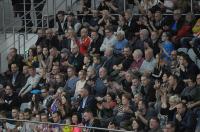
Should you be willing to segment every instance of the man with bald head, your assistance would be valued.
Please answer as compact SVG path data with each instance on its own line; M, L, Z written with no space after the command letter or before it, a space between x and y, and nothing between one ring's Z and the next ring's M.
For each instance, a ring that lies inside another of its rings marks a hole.
M86 28L82 28L81 31L81 37L79 45L80 53L83 55L87 53L89 45L91 44L91 39L88 35L88 30Z

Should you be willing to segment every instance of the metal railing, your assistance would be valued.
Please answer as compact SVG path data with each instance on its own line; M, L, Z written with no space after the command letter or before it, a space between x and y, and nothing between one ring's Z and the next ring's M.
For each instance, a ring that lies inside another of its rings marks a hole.
M15 47L16 47L16 43L20 41L19 38L20 38L19 36L17 40L15 35L19 32L17 32L17 28L19 28L22 26L15 26L15 22L16 24L17 22L22 20L23 17L26 18L25 16L29 13L30 13L35 10L32 10L28 12L25 11L25 8L24 11L24 15L20 17L20 20L16 21L15 21L9 25L5 27L4 25L4 32L5 40L1 42L3 43L7 41L6 39L10 39L13 38L13 43L8 46L7 46L0 51L4 52L8 51L6 50L14 46ZM24 22L25 20L25 33L24 31L25 43L26 43L34 38L37 34L36 34L30 38L29 39L27 33L32 29L28 29L27 31L26 20L25 18ZM44 22L43 24L45 16L47 16L47 27L49 27L48 17L49 15L48 11L49 9L48 4L48 0L46 0L47 8L47 15L42 15L41 24L42 24L42 28L44 28ZM55 4L52 6L54 6L53 8L56 15L56 12L59 8L66 0L64 0L58 5L56 5L56 1L58 0L53 0ZM6 30L10 28L12 28L12 35L8 36L7 35L6 31L8 31ZM36 8L42 4L44 4L42 3L46 1L45 0L41 1L37 6L34 7ZM23 49L25 49L26 44L22 45L24 46ZM54 17L56 17L55 14ZM21 34L23 33L18 33ZM19 49L19 46L18 47Z
M76 128L74 127L78 128L86 130L86 129L90 131L91 132L95 131L96 130L106 131L104 132L108 131L113 132L133 132L131 131L122 130L112 129L105 128L95 127L86 126L78 125L74 125L62 124L58 123L44 122L37 121L25 120L19 120L7 118L0 118L0 121L6 123L4 122L11 121L18 122L27 123L40 125L41 124L45 124L49 126L53 126L55 125L60 127L61 129L67 126L67 127L72 128ZM29 127L28 129L30 129ZM51 129L50 127L49 129ZM26 132L26 128L25 131Z

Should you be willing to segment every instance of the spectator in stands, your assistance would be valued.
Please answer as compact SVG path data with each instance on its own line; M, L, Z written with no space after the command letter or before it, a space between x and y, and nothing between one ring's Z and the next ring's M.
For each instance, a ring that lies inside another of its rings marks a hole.
M153 83L152 85L151 79L148 74L145 75L144 73L141 77L141 81L142 87L141 88L141 92L144 98L144 101L147 102L155 102L155 89L153 87Z
M83 118L84 111L88 109L91 109L95 117L96 113L96 101L94 97L91 93L91 88L90 86L86 84L81 90L80 92L81 98L80 102L79 103L78 109L77 110L79 118Z
M18 64L20 72L21 70L22 72L22 68L24 64L23 61L23 57L21 55L17 54L17 49L15 48L10 48L9 51L7 58L9 71L11 68L11 64L16 63L14 64Z
M186 104L185 104L181 102L182 103L177 104L176 109L177 107L177 112L174 116L174 120L176 124L177 131L189 132L193 132L195 130L196 120L194 115L193 112L188 109L187 108Z
M58 35L64 35L65 33L66 28L67 30L67 16L66 16L64 11L58 11L57 16L57 21L56 25L57 23L56 27L58 28Z
M144 131L144 127L141 121L135 118L132 120L132 126L131 124L132 127L132 131L134 132L138 132L136 131L140 132L143 132Z
M188 55L186 54L182 54L180 57L179 62L180 74L180 78L183 79L184 82L186 78L187 80L189 76L192 75L196 76L199 72L199 70L196 64L192 62Z
M91 39L88 35L88 30L86 28L82 28L81 31L81 37L79 45L79 52L83 55L87 53L88 51L88 49L91 43Z
M91 55L94 54L100 54L100 48L103 42L103 36L101 35L96 31L91 31L91 39L92 39L91 43L89 47L89 50L88 50Z
M146 49L145 52L145 59L140 67L139 71L142 73L148 72L146 73L152 73L156 65L156 61L153 55L153 50L151 49Z
M116 55L120 55L118 56L122 55L123 49L128 45L128 41L125 37L125 32L123 31L120 31L116 32L115 36L116 34L116 38L117 40L115 44L114 42L114 54Z
M19 93L19 97L20 96L23 98L26 94L30 94L28 93L33 89L37 89L37 85L40 80L41 77L36 73L36 69L33 67L29 67L29 69L28 69L30 77L28 79L24 87L23 86Z
M59 50L60 50L59 40L58 39L56 35L55 37L53 30L50 28L46 30L46 38L45 42L46 46L50 49L53 47L56 47L58 51Z
M94 90L94 95L97 97L104 97L106 95L107 89L107 81L108 73L106 68L105 67L101 67L99 70L99 76L96 80Z
M95 119L92 111L87 109L88 110L85 110L83 114L83 116L82 120L83 118L82 125L88 127L86 126L95 127L101 127L100 121L97 119ZM100 130L94 130L94 132L100 132ZM88 130L87 128L86 131ZM84 127L83 129L85 129Z
M46 35L45 29L41 28L40 27L37 31L38 38L35 44L37 47L37 45L41 45L43 47L45 45L45 41Z
M131 64L133 60L131 56L131 47L127 45L127 46L124 47L122 51L122 54L119 56L120 55L116 56L120 58L116 60L120 62L118 63L116 63L113 67L113 68L116 72L118 70L122 72L123 71L127 71L130 67Z
M81 70L83 66L83 58L84 58L82 54L80 54L78 45L73 45L73 47L71 47L72 57L70 61L69 62L69 66L71 66L75 67L76 71L77 72Z
M169 62L169 61L171 57L171 53L174 49L174 47L170 39L171 39L171 34L168 32L163 32L162 35L162 40L163 42L160 46L160 50L162 58L166 61Z
M168 122L163 129L163 132L176 132L176 127L174 122Z
M150 129L149 132L162 132L162 130L160 128L160 122L158 118L156 117L154 117L150 119L149 124Z
M25 77L19 70L18 64L13 63L12 65L11 63L11 73L8 77L7 75L7 78L12 84L14 88L13 90L18 93L20 90L25 84Z
M144 60L143 58L143 54L141 50L139 49L135 49L133 53L132 52L133 60L133 61L130 67L131 70L134 71L138 71L140 68Z
M28 52L28 56L26 60L25 59L25 64L29 66L35 66L33 67L37 68L39 67L39 63L38 60L36 53L36 49L34 48L29 48Z
M136 40L136 42L132 44L134 51L136 49L140 49L144 52L145 49L148 48L145 44L145 43L149 43L150 42L149 35L149 31L146 29L142 29L141 31L140 29L139 36L140 36L138 40Z
M115 44L116 40L114 33L113 35L113 31L112 27L107 27L105 30L105 37L102 44L100 48L100 51L103 52L109 47L111 47Z
M78 82L78 77L76 75L76 69L73 67L68 67L67 71L68 79L66 82L65 86L63 87L68 91L69 91L71 97L73 97L75 92L76 86L77 80Z
M134 33L138 32L137 23L136 24L137 19L133 14L131 10L129 9L127 9L124 13L124 17L126 22L127 30L125 31L125 35L128 40L132 40L135 35L137 35Z
M13 84L7 84L5 87L5 93L0 99L0 106L1 110L7 111L11 111L11 109L15 107L19 107L21 103L20 104L20 100L17 95L14 91L14 89L12 85Z
M104 59L103 57L104 61L102 65L104 67L108 70L108 74L109 74L113 71L113 67L116 63L116 58L113 53L113 48L109 47L107 49L106 47L104 54Z

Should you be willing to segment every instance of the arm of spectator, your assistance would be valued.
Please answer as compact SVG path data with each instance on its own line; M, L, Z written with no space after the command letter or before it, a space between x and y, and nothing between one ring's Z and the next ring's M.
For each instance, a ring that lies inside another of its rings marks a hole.
M100 48L100 51L105 51L106 47L106 41L105 38Z
M136 118L140 119L147 127L148 125L148 120L138 111L136 112L135 113Z
M25 91L20 94L23 95L24 95L31 91L33 88L37 88L36 87L39 82L41 77L39 76L38 76L33 80L35 81L31 83L30 86L29 86L24 90Z

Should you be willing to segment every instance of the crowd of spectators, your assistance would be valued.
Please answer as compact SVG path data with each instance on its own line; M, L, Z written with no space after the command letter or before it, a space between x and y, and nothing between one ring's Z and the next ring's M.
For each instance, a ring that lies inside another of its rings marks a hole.
M121 0L102 0L96 10L90 8L91 4L91 0L81 0L81 9L78 13L62 11L58 11L56 23L50 23L51 28L38 28L37 32L38 38L35 44L29 50L25 58L18 54L16 48L10 48L7 58L8 64L8 71L0 75L0 113L1 117L19 120L27 120L65 124L66 126L43 124L35 124L27 122L22 122L5 120L1 120L1 130L9 131L44 132L72 132L91 131L88 129L83 129L76 127L69 127L66 125L77 125L89 127L97 127L124 130L129 130L135 132L200 132L200 18L190 12L190 5L188 0L140 0L128 1L127 10L121 9ZM137 11L142 15L135 15ZM172 15L163 15L168 13L172 13Z

